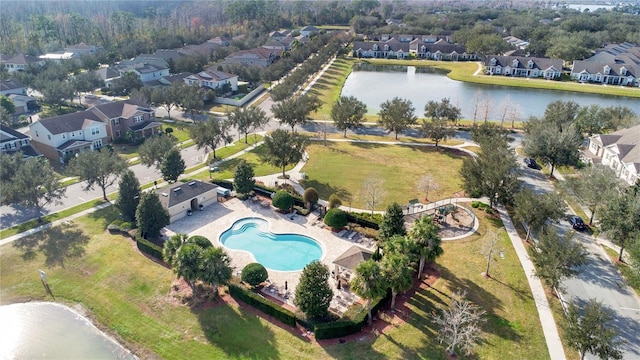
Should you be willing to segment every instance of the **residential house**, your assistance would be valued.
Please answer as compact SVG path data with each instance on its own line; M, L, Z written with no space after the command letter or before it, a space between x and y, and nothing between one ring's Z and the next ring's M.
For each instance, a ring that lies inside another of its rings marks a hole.
M96 114L90 111L82 111L73 113L42 119L29 125L30 132L33 146L46 157L52 160L63 163L76 154L101 148L102 146L106 145L108 141L106 125Z
M409 52L414 54L417 58L441 61L464 61L475 60L477 59L477 55L473 53L468 53L465 46L460 44L452 44L442 39L432 43L424 41L424 38L416 38L409 43ZM426 39L430 41L431 37Z
M271 31L273 32L269 33L269 37L272 39L279 41L283 39L291 36L291 31L287 30L282 30L280 31Z
M594 55L585 60L587 61L606 63L630 64L640 65L640 46L627 42L616 44L610 44L596 51Z
M282 52L281 50L268 49L264 48L254 48L256 49L245 50L239 51L231 54L225 58L225 62L235 62L240 63L246 65L257 65L267 67L273 63L281 56Z
M613 169L618 177L622 179L631 185L635 184L640 177L640 124L630 128L624 129L608 134L600 134L594 135L589 138L589 145L584 154L587 159L595 163L599 162Z
M300 31L301 36L310 37L314 35L319 33L320 31L317 27L313 26L304 26Z
M13 94L26 95L27 93L25 84L20 83L22 82L15 78L0 80L0 95L6 95Z
M111 87L114 80L119 79L121 75L119 71L112 67L108 67L106 66L98 69L94 71L97 77L101 79L104 83L107 88Z
M97 116L99 120L106 124L107 137L111 141L124 137L128 132L132 132L134 138L145 138L162 133L162 124L156 121L155 114L155 110L141 105L132 100L126 100L124 101L112 102L91 107L86 111L91 112Z
M404 59L409 56L409 43L402 43L393 38L386 41L353 41L353 52L355 57L376 58L393 58Z
M200 210L209 205L217 202L219 186L213 184L196 180L188 183L176 183L166 188L156 190L162 205L168 212L170 216L170 222L173 222L191 214L196 211Z
M57 52L47 53L39 56L39 58L45 61L49 60L52 61L60 63L61 62L72 60L74 57L74 53L70 52L59 51L61 52Z
M225 47L230 45L231 40L229 37L223 36L218 36L206 41L208 42Z
M640 66L633 64L620 64L613 62L606 63L581 60L575 60L571 70L571 78L583 82L606 84L636 87L640 87Z
M29 65L33 64L37 64L41 66L45 64L45 60L39 58L34 56L19 54L7 59L2 61L4 68L10 73L16 71L22 71L26 70Z
M262 48L276 50L280 50L284 51L286 50L290 50L291 48L292 39L290 37L291 41L287 41L284 39L280 40L282 41L276 40L272 40L262 46Z
M531 44L528 42L513 36L508 36L503 38L503 40L504 40L512 46L517 49L521 49L523 50Z
M385 21L387 25L392 25L400 27L404 27L406 26L402 21L402 20L390 18L388 19L385 20Z
M559 59L555 59L531 57L508 56L488 55L484 61L485 73L491 75L498 75L533 78L559 79L563 68L563 60Z
M233 74L215 70L214 71L213 67L195 74L190 75L184 78L184 82L189 85L196 85L200 87L207 87L213 89L218 89L228 84L233 92L238 90L238 76Z
M8 96L12 101L14 105L15 109L13 115L19 115L28 113L33 111L37 111L39 108L36 98L24 95L16 94L9 94Z
M136 74L140 79L144 83L156 80L169 75L169 66L161 66L148 63L139 63L134 65L119 66L117 69L121 76L128 72L132 72Z
M38 157L42 155L30 145L31 138L30 137L15 130L3 124L0 124L0 149L2 153L11 154L21 151L24 158Z
M84 55L92 55L97 53L101 48L97 46L83 43L72 45L65 47L64 51L73 53L73 58L77 58Z

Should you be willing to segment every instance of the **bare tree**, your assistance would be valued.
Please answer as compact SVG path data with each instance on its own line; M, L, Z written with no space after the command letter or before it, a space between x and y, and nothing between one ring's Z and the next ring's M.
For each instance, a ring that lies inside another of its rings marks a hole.
M490 97L486 96L483 96L480 100L479 106L479 110L481 114L483 117L484 123L487 123L492 112L493 104L494 106L493 101Z
M515 128L515 121L519 119L522 114L522 108L520 104L516 102L513 102L509 110L509 112L507 116L508 120L510 120L512 129Z
M367 208L371 210L372 216L376 206L379 205L385 197L386 193L383 186L384 184L384 180L375 174L371 174L363 183L363 194L362 196Z
M496 260L496 253L503 251L498 245L500 239L497 233L491 232L485 239L481 247L480 251L481 255L483 255L487 261L486 268L484 274L487 278L491 278L490 271L490 264Z
M459 348L467 355L471 354L474 345L481 337L482 330L479 324L485 320L483 316L486 312L476 305L469 301L465 300L466 292L453 294L451 303L448 309L442 311L440 315L435 317L434 321L439 328L438 333L438 342L447 344L446 351L453 356Z
M419 181L417 188L418 188L418 191L426 193L425 194L425 200L428 200L428 195L430 191L436 191L439 189L439 185L431 174L427 174L427 175L422 176Z
M473 108L473 126L477 125L476 124L477 117L478 113L480 110L480 106L482 101L482 97L483 97L482 93L480 90L476 90L475 94L474 95L472 104Z
M507 95L503 100L501 103L499 108L500 112L500 127L503 128L503 124L509 113L512 100L510 95L507 94Z

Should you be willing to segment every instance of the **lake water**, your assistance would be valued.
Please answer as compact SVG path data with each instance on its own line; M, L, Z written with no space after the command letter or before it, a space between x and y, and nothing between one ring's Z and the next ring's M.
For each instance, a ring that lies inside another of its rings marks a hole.
M88 320L66 306L53 303L38 302L40 303L25 303L0 306L0 359L137 359L134 355L103 333Z
M430 100L439 101L443 98L449 98L453 104L461 108L463 119L473 119L476 98L489 99L482 102L490 104L489 119L497 120L502 117L504 106L508 104L509 112L516 113L515 120L525 120L532 116L541 117L547 105L555 100L574 101L583 106L597 104L603 107L620 105L628 107L640 115L640 99L569 92L531 89L468 83L449 79L443 71L425 67L376 65L363 64L355 65L352 72L346 80L341 95L356 97L367 105L369 114L377 114L382 103L395 97L411 100L416 110L416 115L422 118L425 104ZM484 119L484 113L478 111L475 119Z

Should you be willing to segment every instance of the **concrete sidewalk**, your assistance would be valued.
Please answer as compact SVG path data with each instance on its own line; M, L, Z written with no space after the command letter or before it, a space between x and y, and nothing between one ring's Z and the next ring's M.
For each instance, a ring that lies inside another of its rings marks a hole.
M529 257L522 240L519 236L511 219L504 208L500 205L498 212L522 266L528 281L538 312L549 354L551 359L558 360L566 359L563 346L556 324L554 317L549 305L544 288L539 278L535 277L535 269L533 264Z

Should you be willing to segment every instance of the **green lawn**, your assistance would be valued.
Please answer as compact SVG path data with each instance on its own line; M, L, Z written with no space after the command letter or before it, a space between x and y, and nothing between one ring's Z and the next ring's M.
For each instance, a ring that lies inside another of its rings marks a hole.
M331 142L325 147L319 142L315 142L307 148L310 158L302 170L309 177L304 183L304 187L314 187L322 199L326 199L335 192L343 201L343 205L349 205L348 198L352 198L351 207L367 209L361 196L363 181L373 174L383 179L386 195L376 210L383 210L389 204L395 201L401 204L405 204L412 199L424 200L425 194L418 192L417 187L420 177L431 174L439 185L439 190L429 192L429 200L434 201L450 197L461 190L462 180L458 173L462 163L462 158L448 152L429 147L381 145L372 143L339 143Z
M468 297L487 311L487 321L483 326L485 333L482 345L477 348L479 359L547 359L547 353L536 310L523 272L498 220L482 219L480 233L463 242L448 242L444 244L445 253L438 261L441 278L430 288L419 290L408 302L409 322L400 324L375 339L321 347L295 336L257 316L230 305L222 304L204 308L194 308L174 302L169 293L174 276L170 270L140 255L130 240L104 231L105 226L117 216L116 209L111 207L77 219L72 227L57 227L0 248L0 300L2 304L27 301L49 300L37 276L37 269L45 270L56 301L72 305L80 303L100 325L142 358L183 359L223 358L236 359L256 358L261 359L445 359L443 348L434 338L436 330L432 322L432 313L447 305L450 291L460 289L468 291ZM490 231L499 231L504 257L491 266L494 279L486 279L480 274L484 269L484 259L479 253L479 246Z
M434 144L433 140L426 138L400 137L396 141L393 133L386 136L354 134L348 133L347 137L345 138L343 133L327 133L326 139L340 139L357 140L376 141L391 142L406 143L408 144L413 143ZM455 139L450 139L446 141L442 141L438 144L453 146L463 144L463 141ZM301 134L311 137L318 138L323 138L322 134L301 131ZM378 128L377 126L367 125L363 125L363 129L369 128L373 130Z

